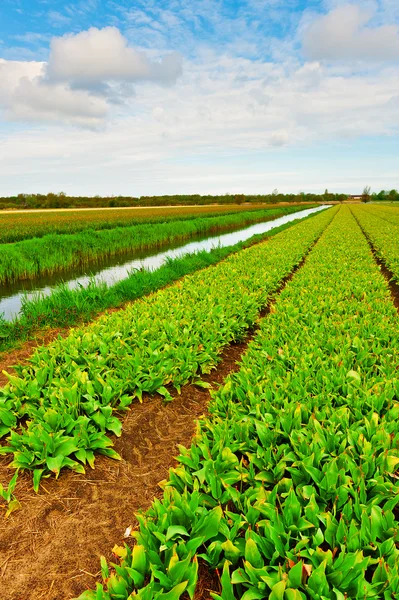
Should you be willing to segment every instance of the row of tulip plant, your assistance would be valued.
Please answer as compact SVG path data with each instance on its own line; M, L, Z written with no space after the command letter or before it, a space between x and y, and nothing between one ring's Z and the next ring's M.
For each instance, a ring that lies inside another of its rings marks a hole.
M170 470L169 479L163 483L164 494L146 513L140 514L135 546L114 547L115 563L109 565L102 559L103 583L80 596L80 600L175 600L195 597L199 576L208 568L219 574L219 582L207 596L217 600L301 600L390 599L399 597L399 539L398 516L399 492L399 319L386 284L364 236L348 207L342 207L298 272L277 299L244 356L238 372L227 377L223 385L213 393L209 416L202 419L190 449L180 448L179 466Z
M370 210L369 207L366 208L354 206L352 211L372 245L378 257L388 268L392 273L396 281L399 281L399 210L395 209L390 209L393 213L392 216L388 216L388 221L385 217L381 218L383 212L380 207Z
M109 433L121 435L121 415L135 399L141 400L143 393L160 393L167 401L172 399L171 392L190 382L201 384L201 374L208 373L215 367L225 346L244 337L247 330L254 325L260 311L332 220L337 209L330 209L277 235L269 241L241 251L218 264L186 277L169 287L129 305L126 309L105 315L89 326L72 330L69 336L38 349L27 366L18 366L16 375L8 375L9 382L0 392L0 437L8 436L0 449L0 454L13 454L12 466L18 469L31 469L36 491L42 477L58 473L65 467L83 473L86 464L93 466L96 451L115 459L120 458L113 449Z
M378 217L383 220L389 223L399 225L399 207L382 205L367 204L362 206L363 210ZM360 210L356 205L355 210Z

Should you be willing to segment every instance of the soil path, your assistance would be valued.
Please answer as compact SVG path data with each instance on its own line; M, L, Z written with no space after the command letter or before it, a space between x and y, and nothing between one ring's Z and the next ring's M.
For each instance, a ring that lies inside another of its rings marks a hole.
M11 374L14 372L13 367L16 365L24 365L28 363L30 358L36 349L40 346L49 344L60 335L64 337L67 335L71 328L69 327L63 328L46 329L42 331L35 332L35 339L22 342L19 347L6 352L0 353L0 387L4 386L9 381L3 371L6 371ZM84 324L80 323L74 326L76 327Z

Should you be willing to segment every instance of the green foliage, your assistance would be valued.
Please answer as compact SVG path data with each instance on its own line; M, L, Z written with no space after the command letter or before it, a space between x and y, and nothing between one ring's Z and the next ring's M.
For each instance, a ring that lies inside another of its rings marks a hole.
M361 206L352 207L353 213L358 220L361 226L372 243L377 255L386 265L393 274L396 281L399 282L399 212L397 208L386 206L380 206L368 205L367 207Z
M106 210L84 210L21 212L0 213L0 243L8 243L36 237L42 237L48 234L72 234L87 230L95 230L110 229L120 227L130 227L143 224L153 224L189 220L196 218L208 218L226 216L233 214L255 212L265 208L261 205L241 207L235 205L231 206L200 206L153 208L141 208ZM268 210L274 211L274 207ZM280 210L276 207L277 212Z
M6 504L6 510L5 517L7 518L11 513L20 508L20 504L16 497L14 496L14 492L18 476L18 470L16 470L14 475L6 488L0 483L0 496Z
M138 516L139 528L135 535L147 558L143 586L137 585L131 575L130 549L108 571L123 582L125 596L118 596L109 584L108 574L98 592L107 600L123 597L154 599L169 594L177 599L186 589L183 584L198 559L220 572L221 591L211 595L215 600L254 599L285 600L372 598L388 600L399 596L399 530L397 521L399 449L399 375L398 316L384 280L372 256L366 240L347 207L342 207L299 271L282 292L244 356L238 372L227 377L225 383L213 393L209 416L200 420L200 429L190 449L181 447L178 467L171 469L162 500L155 500L149 511ZM174 556L180 565L183 580L170 577L170 560Z
M92 467L97 452L115 459L120 458L112 448L109 432L120 436L121 426L118 416L136 399L141 400L143 393L159 393L169 399L170 392L212 370L218 362L223 348L228 343L241 340L248 329L256 322L259 311L333 218L334 210L322 213L275 236L266 244L259 244L229 257L223 262L190 276L169 287L130 305L124 310L103 316L89 327L73 330L69 336L37 350L28 366L18 367L18 376L9 375L9 384L0 391L0 420L3 436L9 434L5 444L0 449L0 453L12 453L14 468L31 469L34 473L34 486L38 488L41 477L58 473L66 467L81 473L87 464ZM219 490L219 483L215 480L212 487Z
M71 289L66 285L57 286L49 296L43 296L39 294L35 297L27 299L22 303L22 309L20 317L12 322L0 319L0 351L8 350L18 344L22 340L31 339L39 329L49 327L62 327L74 325L82 321L89 321L98 313L110 308L115 308L153 292L168 284L177 280L184 276L217 263L236 252L275 235L280 232L294 225L296 220L262 234L254 236L247 240L228 247L217 247L208 252L204 251L169 260L162 266L154 271L141 270L133 272L123 280L111 286L93 280L88 286Z
M212 233L261 221L271 220L281 215L298 211L301 207L296 206L258 211L241 212L222 216L201 217L157 223L149 223L98 230L86 229L80 232L60 235L56 233L37 238L26 239L20 242L0 244L0 283L12 282L23 279L34 279L39 276L54 274L78 266L85 266L89 268L91 263L102 258L117 255L127 251L155 248L186 240L198 234Z

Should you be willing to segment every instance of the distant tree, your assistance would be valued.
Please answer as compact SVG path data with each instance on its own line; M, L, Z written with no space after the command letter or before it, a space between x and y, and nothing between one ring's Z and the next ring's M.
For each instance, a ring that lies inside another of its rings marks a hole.
M365 186L363 191L362 194L362 202L369 202L371 198L371 189L369 185Z
M392 189L386 196L386 199L389 201L399 201L399 194L397 190L396 189Z

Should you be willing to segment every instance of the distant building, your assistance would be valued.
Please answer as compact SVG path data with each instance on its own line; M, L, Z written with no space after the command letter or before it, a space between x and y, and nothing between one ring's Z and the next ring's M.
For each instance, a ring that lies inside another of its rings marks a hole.
M360 200L360 202L363 198L363 196L362 194L358 194L356 195L350 195L348 196L348 200L353 200L351 201Z

